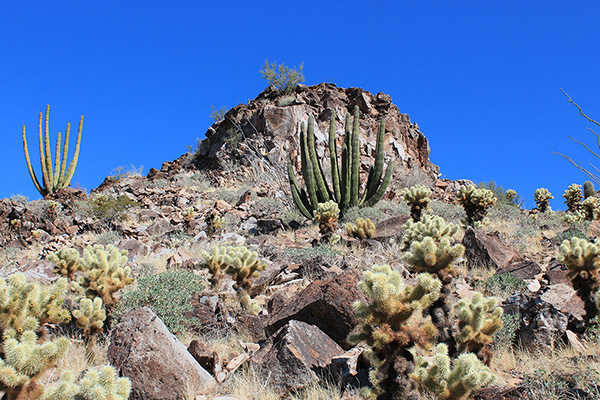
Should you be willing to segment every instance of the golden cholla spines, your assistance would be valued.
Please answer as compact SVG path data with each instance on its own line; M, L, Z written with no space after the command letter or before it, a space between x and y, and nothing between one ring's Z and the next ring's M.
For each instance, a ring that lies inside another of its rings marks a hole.
M211 284L216 288L224 274L230 275L235 282L234 288L237 292L243 309L256 314L259 310L256 305L251 302L248 292L252 285L250 278L259 276L260 272L266 268L266 265L262 264L258 258L258 253L250 250L245 247L223 246L216 246L207 251L202 251L203 263L196 265L202 269L208 269L212 275Z
M582 197L583 197L581 189L581 185L573 183L567 189L562 196L565 198L565 203L567 206L569 211L574 212L579 211L582 207Z
M587 197L581 204L583 211L584 211L585 219L590 221L600 219L600 198L594 197Z
M79 309L73 310L72 314L76 321L76 326L81 329L83 334L87 336L90 335L94 335L102 332L103 328L103 324L106 318L106 311L103 307L102 299L99 297L92 299L86 298L81 298L79 302Z
M69 343L66 338L61 338L53 342L46 342L38 343L38 335L32 330L28 330L23 332L19 339L12 338L4 340L3 347L3 356L0 360L0 390L5 391L7 400L20 399L19 395L24 391L43 394L43 387L35 381L46 370L54 365L55 361L65 353Z
M318 204L313 214L313 220L319 224L319 229L321 236L321 241L325 243L330 243L336 229L340 212L338 205L335 201L331 200L324 203L318 203Z
M460 400L467 399L472 391L488 385L494 381L495 377L489 368L482 364L480 360L473 354L462 354L455 359L451 367L451 360L448 354L448 348L445 344L441 343L436 346L436 352L431 361L427 360L421 356L417 357L414 372L410 375L419 385L421 392L427 392L433 395L436 400Z
M204 221L206 224L205 232L206 231L208 237L214 237L222 228L224 223L224 219L220 215L216 208L212 208L205 216Z
M119 378L116 370L112 366L105 365L98 369L88 370L80 381L76 384L72 371L67 371L62 374L58 383L46 390L41 400L77 400L81 399L90 400L127 400L131 391L131 382L125 378Z
M484 219L488 209L496 204L497 199L491 190L480 188L476 188L472 185L461 186L457 194L457 200L464 208L466 215L465 223L470 226L481 225L481 224L485 225L486 221Z
M77 250L72 248L64 247L56 253L49 254L47 258L51 261L55 263L54 272L63 276L67 278L71 281L75 280L75 273L80 270L81 270L82 266L80 262L80 255Z
M495 297L485 298L482 293L476 292L472 299L462 299L454 305L454 309L459 321L458 326L460 333L455 338L459 346L459 351L463 352L476 353L488 366L491 359L491 351L485 347L492 342L494 334L500 330L503 325L502 320L503 308L497 307L498 301Z
M559 248L559 252L558 261L565 264L568 270L567 276L572 282L574 287L578 294L584 301L586 313L585 317L588 322L597 315L598 311L595 298L600 288L600 240L596 239L593 243L577 237L573 237L569 240L563 241Z
M66 292L68 287L67 280L63 278L57 280L53 285L43 288L38 284L26 282L25 277L21 272L10 276L8 280L0 279L0 332L2 339L19 337L26 330L35 330L47 323L59 323L69 321L70 317L69 311L62 308L63 296Z
M452 223L447 223L442 217L425 214L421 221L416 222L412 220L408 220L403 227L403 237L404 249L410 248L411 243L421 241L426 237L431 237L434 241L438 241L445 236L451 237L458 232L459 226Z
M534 199L536 203L536 209L540 212L550 212L552 211L549 205L549 200L554 198L550 192L545 188L537 188L534 194Z
M376 229L375 224L368 218L358 218L354 223L348 223L345 228L346 228L346 232L349 236L360 239L366 239L371 238L374 236Z
M426 209L430 201L431 190L422 185L417 185L409 188L405 188L402 193L403 200L410 206L411 210L411 216L412 220L416 222L421 220L422 211Z
M101 297L105 307L110 307L117 302L113 295L121 289L132 283L134 279L131 275L131 268L126 266L128 250L120 250L114 246L108 245L105 247L101 245L95 245L84 248L83 257L79 257L76 262L80 265L79 270L83 272L72 285L74 289L82 293L89 298ZM61 251L53 255L52 260L70 262L75 257L75 253L71 251Z
M370 375L370 379L374 386L373 392L377 395L394 392L397 398L403 398L415 389L414 383L405 375L404 371L398 371L397 366L401 365L405 368L411 368L413 358L408 349L416 344L422 347L429 347L437 332L435 326L423 320L420 312L435 302L440 294L441 282L429 274L418 274L414 286L406 285L402 276L388 265L374 265L371 270L365 272L358 286L367 300L354 302L355 313L362 324L362 332L348 336L351 343L365 342L370 348L366 354L373 362L376 368Z

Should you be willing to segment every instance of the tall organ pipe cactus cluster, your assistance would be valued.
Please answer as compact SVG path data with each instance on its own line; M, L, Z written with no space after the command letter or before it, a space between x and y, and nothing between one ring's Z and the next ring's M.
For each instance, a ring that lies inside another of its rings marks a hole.
M61 158L61 133L58 132L56 145L54 169L52 159L49 134L49 114L50 106L48 105L46 111L43 131L42 128L43 112L40 112L39 123L39 141L40 157L42 172L42 185L38 180L30 160L26 138L26 128L23 124L22 136L25 156L29 172L36 188L40 193L44 197L55 192L57 190L69 186L71 180L74 174L79 154L83 121L83 117L81 115L75 151L73 157L69 165L66 169L70 134L70 123L67 124L65 135L65 139Z
M359 108L355 107L353 124L349 114L346 115L345 137L343 142L340 168L336 144L335 117L333 110L330 122L329 135L329 145L331 164L331 179L333 190L329 188L321 163L316 153L314 133L314 121L312 117L308 120L308 131L303 122L300 130L301 170L306 189L300 189L293 168L291 159L288 160L288 176L294 203L305 217L311 219L318 204L332 200L337 203L342 215L349 207L372 206L382 198L389 185L394 168L392 163L388 164L384 177L384 148L385 128L384 119L381 120L377 136L374 165L370 168L365 190L360 195Z

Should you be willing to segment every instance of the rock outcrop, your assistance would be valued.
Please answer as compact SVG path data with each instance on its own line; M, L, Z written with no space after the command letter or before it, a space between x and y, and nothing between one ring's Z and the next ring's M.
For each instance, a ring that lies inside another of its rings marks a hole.
M315 117L315 135L318 153L326 163L329 158L327 147L329 123L331 110L335 111L339 149L343 138L345 114L352 113L356 104L360 110L360 138L362 173L368 173L367 166L372 165L375 151L375 137L380 119L385 116L386 136L385 143L386 157L397 165L396 182L415 178L431 183L439 177L439 168L428 160L430 151L428 141L416 123L412 123L408 115L401 113L388 94L380 93L374 95L359 88L341 88L327 82L312 86L298 85L294 93L285 96L273 86L266 89L247 105L241 104L229 110L222 121L214 123L206 133L206 137L200 145L193 162L199 168L212 168L222 166L227 159L241 165L266 164L277 167L282 173L289 154L297 167L300 163L298 138L300 123L307 121L310 116Z

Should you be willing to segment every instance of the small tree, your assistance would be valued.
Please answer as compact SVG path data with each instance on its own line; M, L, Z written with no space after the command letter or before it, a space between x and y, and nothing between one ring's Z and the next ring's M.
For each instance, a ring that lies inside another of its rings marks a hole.
M277 62L269 63L267 58L265 62L264 68L260 70L262 77L268 81L270 85L273 85L287 94L291 93L299 83L306 81L302 73L303 69L303 63L301 63L299 67L290 68L282 64L277 65Z

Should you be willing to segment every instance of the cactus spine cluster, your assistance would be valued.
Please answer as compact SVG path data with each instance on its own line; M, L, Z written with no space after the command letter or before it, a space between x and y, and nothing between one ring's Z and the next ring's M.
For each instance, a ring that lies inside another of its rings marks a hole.
M359 110L357 105L354 111L354 120L352 124L350 114L346 115L345 135L342 148L341 161L341 169L339 164L336 144L335 117L333 110L330 121L329 138L329 145L333 191L328 187L321 163L316 153L314 133L314 121L312 117L308 119L308 131L302 122L300 132L301 170L306 189L300 189L295 176L291 159L288 160L288 176L291 188L292 196L297 207L306 218L312 219L314 211L319 203L324 203L331 200L336 202L342 214L350 207L359 206L372 206L382 198L389 185L393 171L393 164L389 163L383 177L384 161L384 148L385 128L384 119L381 120L377 136L374 165L370 168L364 193L360 196L359 118Z
M197 267L201 269L207 269L212 275L211 281L213 288L217 288L224 274L230 275L235 282L234 289L237 291L241 306L246 311L257 314L259 310L257 304L252 303L248 291L253 286L249 278L258 277L261 271L265 269L266 265L261 263L256 252L248 250L246 247L222 246L216 246L207 251L202 251L203 263L197 264Z
M319 203L313 214L313 220L319 224L319 231L321 235L321 242L326 243L331 243L336 230L340 211L336 202L332 200L323 203Z
M501 329L503 325L502 320L503 308L497 307L498 301L495 297L488 298L484 298L480 292L476 292L472 299L462 299L454 305L455 312L459 320L458 326L460 334L454 338L459 345L459 351L463 352L476 353L487 365L491 360L491 351L485 347L493 341L493 335Z
M482 364L480 360L473 354L462 354L456 359L451 368L451 360L448 354L448 348L445 344L441 343L437 345L435 354L432 360L428 361L422 357L417 357L415 371L410 375L414 380L418 382L421 390L426 391L435 395L436 400L460 400L467 399L469 395L472 391L488 385L493 382L494 376L489 368Z
M204 220L206 224L205 232L206 231L208 237L214 237L222 228L224 223L224 219L220 216L218 211L214 208L205 215Z
M596 239L593 243L577 237L572 237L571 240L565 240L560 246L558 260L566 265L568 271L567 276L572 282L575 289L584 302L586 314L584 318L588 321L595 317L598 313L598 309L595 298L600 288L600 240Z
M554 198L550 192L545 188L537 188L534 194L534 199L536 203L536 208L538 211L543 213L547 211L552 211L549 205L549 200Z
M368 239L373 237L376 231L376 227L374 223L368 218L359 218L353 223L348 223L345 228L348 235L355 238L362 239Z
M479 227L487 223L485 216L488 209L496 204L497 199L491 190L480 188L476 188L472 185L460 186L457 196L457 200L464 208L467 217L465 223L468 225L475 227Z
M40 400L128 400L131 389L131 382L125 378L119 378L115 369L110 366L106 365L96 370L96 369L87 371L81 380L77 384L71 371L65 371L61 376L57 384L47 390Z
M517 204L518 194L515 190L511 189L507 189L505 192L506 201L510 204L518 205Z
M40 193L44 197L55 192L59 189L69 186L75 170L79 153L83 121L83 117L81 115L75 151L69 166L66 170L70 132L70 123L67 124L63 149L62 158L60 157L61 147L61 132L58 133L55 156L54 171L53 171L49 132L49 115L50 105L47 106L43 132L42 128L43 113L40 111L39 124L39 136L40 158L42 170L43 185L39 182L34 171L30 160L26 138L26 132L25 125L23 125L22 136L25 156L29 172L36 188Z
M413 221L420 221L422 212L426 209L430 201L431 190L422 185L417 185L409 188L405 188L402 193L402 197L405 202L410 206L411 210L411 217Z

